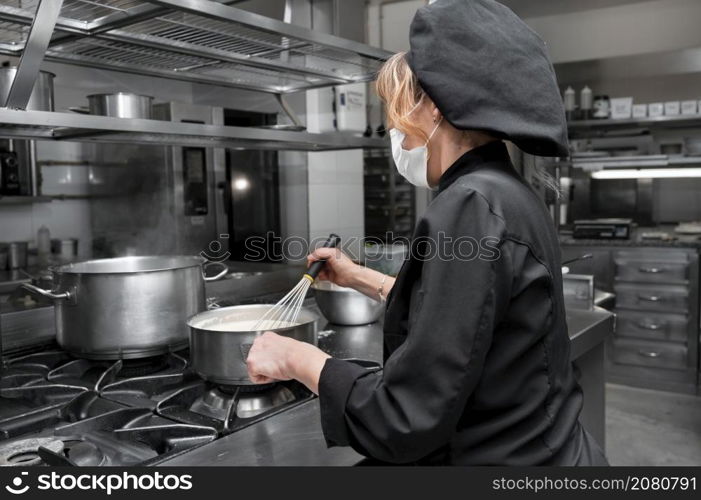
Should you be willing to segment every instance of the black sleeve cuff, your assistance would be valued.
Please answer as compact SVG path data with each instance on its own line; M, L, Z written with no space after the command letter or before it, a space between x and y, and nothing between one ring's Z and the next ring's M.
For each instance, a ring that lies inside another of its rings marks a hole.
M345 419L346 404L350 392L356 380L360 377L369 373L367 369L351 362L330 358L325 361L319 380L319 391L321 423L327 446L344 446L349 445L348 429Z

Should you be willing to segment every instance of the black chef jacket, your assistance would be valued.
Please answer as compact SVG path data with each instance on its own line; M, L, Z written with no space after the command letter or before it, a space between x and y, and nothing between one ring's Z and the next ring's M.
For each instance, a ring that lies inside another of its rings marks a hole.
M599 448L578 422L583 397L573 374L563 295L558 239L546 207L512 166L504 143L498 140L465 153L441 176L438 193L416 226L411 246L412 254L405 262L388 297L384 323L385 369L373 372L347 361L328 359L324 365L319 383L322 426L328 446L349 445L360 453L380 461L399 463L474 465L568 465L607 464ZM477 257L469 247L479 241Z

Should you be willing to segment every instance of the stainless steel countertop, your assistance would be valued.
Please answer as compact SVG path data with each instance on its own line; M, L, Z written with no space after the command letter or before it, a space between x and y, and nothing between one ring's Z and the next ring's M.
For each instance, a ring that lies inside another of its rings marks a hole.
M164 462L168 466L256 466L348 466L356 464L364 458L348 447L327 448L321 427L318 398L283 412L235 433ZM378 323L357 327L341 327L321 321L319 346L334 357L367 359L382 362L382 326ZM592 311L571 310L566 314L572 345L571 355L573 360L599 344L613 331L613 314L600 308Z
M606 239L574 239L570 231L562 231L560 235L560 242L561 246L590 246L613 247L643 247L684 248L701 250L701 238L697 235L688 235L678 234L674 232L675 225L665 224L655 226L643 227L633 226L631 233L631 238L626 240ZM669 233L672 239L668 240L642 239L642 233L663 232Z

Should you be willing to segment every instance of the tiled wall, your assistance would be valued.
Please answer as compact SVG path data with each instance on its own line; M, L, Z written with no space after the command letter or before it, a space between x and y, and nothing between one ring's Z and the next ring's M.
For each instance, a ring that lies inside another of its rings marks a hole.
M325 238L332 232L341 236L344 248L352 257L359 257L360 241L365 236L364 219L363 167L363 150L337 151L308 153L308 188L309 234L310 240ZM307 125L309 132L333 132L333 116L332 111L333 95L330 89L307 91Z
M363 157L362 150L349 150L341 152L331 152L309 153L308 167L309 187L309 229L310 239L325 238L332 232L338 234L345 243L344 248L354 257L358 257L359 241L364 235L363 174Z

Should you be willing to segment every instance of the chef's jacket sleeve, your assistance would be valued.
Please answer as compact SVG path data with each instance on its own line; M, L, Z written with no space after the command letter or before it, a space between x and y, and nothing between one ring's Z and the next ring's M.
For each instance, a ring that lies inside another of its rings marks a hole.
M320 376L319 391L323 431L328 445L350 445L360 453L385 462L404 463L422 458L446 444L464 409L466 402L479 381L498 313L504 283L511 282L502 275L507 268L501 236L504 232L503 221L491 211L488 202L478 193L462 186L453 186L436 198L417 226L414 243L420 238L446 242L452 237L453 246L445 242L443 254L411 255L413 262L406 272L416 272L416 279L396 281L412 289L406 341L386 360L383 370L371 373L356 365L337 359L327 360ZM491 249L476 256L469 254L469 243L480 242Z

